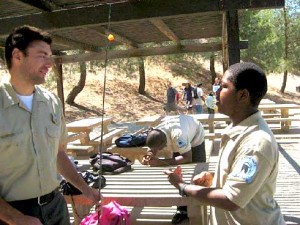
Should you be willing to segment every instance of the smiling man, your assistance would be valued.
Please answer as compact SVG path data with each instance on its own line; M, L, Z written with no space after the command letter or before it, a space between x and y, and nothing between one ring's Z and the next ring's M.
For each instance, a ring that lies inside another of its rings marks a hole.
M210 225L283 225L285 224L280 208L274 198L278 168L278 162L279 154L276 141L272 132L258 110L258 106L261 100L267 92L267 80L264 72L256 65L252 63L238 63L233 65L226 71L222 80L221 85L217 93L217 104L219 112L229 116L232 122L225 130L222 135L220 148L219 161L214 174L208 172L204 172L194 177L194 183L198 185L184 183L182 178L170 170L163 171L169 176L169 181L177 188L181 194L195 198L203 204L211 205L210 216Z
M47 34L36 28L28 26L23 26L15 29L7 38L5 46L5 57L11 81L0 84L0 209L0 224L11 225L65 225L70 224L67 206L63 196L59 192L60 177L59 173L79 189L92 203L97 204L100 198L98 191L89 187L77 172L65 152L67 133L61 102L57 96L38 86L45 82L45 77L52 66L51 38Z

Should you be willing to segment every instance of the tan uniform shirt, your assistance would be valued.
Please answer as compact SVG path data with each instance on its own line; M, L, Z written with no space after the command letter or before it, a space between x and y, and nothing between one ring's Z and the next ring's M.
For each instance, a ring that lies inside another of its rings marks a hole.
M222 189L226 197L241 208L235 211L226 211L219 208L211 207L211 225L224 225L228 224L233 225L239 224L244 225L280 225L285 224L279 206L273 197L275 192L276 182L278 171L278 159L279 155L276 141L271 131L266 123L261 116L260 111L243 121L235 127L229 126L222 136L219 162L215 173L214 182L214 186Z
M49 193L59 186L60 177L57 172L57 158L58 146L60 141L65 141L67 137L67 132L63 115L61 103L58 98L49 92L37 86L36 86L33 98L32 112L28 111L26 107L18 98L10 83L5 83L0 85L0 197L7 201L21 200L33 198Z
M204 129L201 123L192 117L184 115L177 116L173 116L169 118L155 128L162 130L166 134L167 138L167 146L169 150L183 154L191 150L191 148L200 145L204 140Z

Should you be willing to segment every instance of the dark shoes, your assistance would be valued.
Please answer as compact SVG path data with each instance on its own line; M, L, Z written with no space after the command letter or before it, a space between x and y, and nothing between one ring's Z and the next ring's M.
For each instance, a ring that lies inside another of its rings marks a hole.
M172 219L172 224L180 224L181 222L189 219L186 211L177 211L174 215Z

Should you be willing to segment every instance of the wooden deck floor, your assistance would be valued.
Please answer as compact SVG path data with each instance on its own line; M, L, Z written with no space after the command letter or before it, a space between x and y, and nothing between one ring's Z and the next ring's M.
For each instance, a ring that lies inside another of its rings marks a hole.
M286 221L287 225L300 225L300 140L297 138L290 139L291 138L277 139L280 146L279 173L277 183L277 188L275 197L277 201L281 208L283 214ZM161 208L149 207L142 208L136 209L132 211L132 219L136 221L132 224L145 225L170 225L171 223L172 215L176 212L176 207L159 207ZM210 159L210 170L213 170L216 164L217 160L217 156L215 152L212 152ZM189 224L187 223L182 223L182 225ZM129 208L130 212L133 208ZM71 221L73 219L71 216Z

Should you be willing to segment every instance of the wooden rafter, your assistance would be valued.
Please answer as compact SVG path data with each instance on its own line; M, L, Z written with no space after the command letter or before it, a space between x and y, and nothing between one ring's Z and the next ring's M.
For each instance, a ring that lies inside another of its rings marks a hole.
M27 5L40 9L40 10L50 12L55 9L59 9L59 7L50 1L48 0L10 0L13 2L18 3L16 2L21 2Z
M222 43L214 42L215 43L193 44L189 44L180 46L178 45L165 47L143 48L134 48L126 50L117 50L108 52L108 59L139 57L147 56L162 55L175 54L195 52L213 52L222 50ZM56 62L61 63L67 63L82 62L96 60L105 60L105 52L101 52L99 53L89 53L77 55L67 55L61 56L56 58ZM242 41L239 45L240 49L244 49L248 47L248 42Z
M230 9L241 9L248 8L252 9L259 8L265 8L284 7L284 0L272 0L258 1L249 0L239 1L223 1L224 3L221 7L219 0L202 1L196 0L189 0L188 5L185 0L152 0L150 1L131 1L113 5L112 10L113 15L111 21L115 23L121 22L125 20L130 21L153 18L168 17L176 17L176 15L191 14L195 13L227 11ZM0 32L0 36L7 35L10 31L12 27L16 27L25 24L29 24L46 30L50 30L79 27L91 25L102 25L107 24L108 5L98 5L91 7L81 7L64 10L56 10L52 12L47 12L38 14L26 15L18 17L0 19L1 27ZM25 1L31 2L31 0L22 0Z
M154 25L167 37L171 40L177 43L178 44L180 44L180 40L172 30L160 19L156 18L152 18L151 20L150 18L150 22Z
M52 35L53 42L59 44L57 45L62 45L72 47L72 49L79 49L89 51L96 52L98 51L98 47L96 46L90 45L82 42L76 41L63 37L62 37L58 35Z

